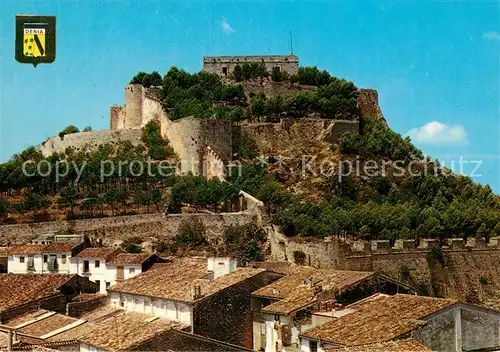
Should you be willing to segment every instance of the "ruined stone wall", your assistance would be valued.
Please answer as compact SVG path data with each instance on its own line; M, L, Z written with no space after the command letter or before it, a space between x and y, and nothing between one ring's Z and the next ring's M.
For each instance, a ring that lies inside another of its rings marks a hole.
M358 96L357 100L360 111L361 117L374 117L383 120L387 127L387 123L385 119L379 106L378 99L378 92L373 89L358 89Z
M280 232L278 227L274 226L270 226L265 228L271 251L270 259L274 261L287 261L295 264L295 257L294 252L301 252L305 254L305 258L303 263L296 263L312 266L318 268L342 268L345 266L344 261L347 253L349 253L349 246L338 240L324 239L311 237L307 238L287 237Z
M222 159L207 145L203 158L204 172L205 177L209 180L213 178L217 178L220 180L225 180L227 176L227 170L225 165Z
M182 220L200 219L206 226L208 240L213 240L218 238L226 226L252 224L256 223L256 213L247 212L233 213L207 214L203 213L195 214L170 214L166 216L161 213L146 214L70 221L63 221L27 224L6 225L0 226L0 245L19 243L26 243L43 234L64 231L87 235L95 241L102 239L104 244L112 244L114 240L121 240L131 237L140 237L145 241L153 237L161 241L170 239L176 235Z
M57 152L64 152L69 147L74 147L77 151L85 147L91 150L96 148L102 144L109 143L114 144L123 141L129 141L134 145L140 144L141 130L125 130L105 130L74 133L65 135L62 139L58 136L49 139L40 145L40 150L45 158Z
M185 173L201 174L203 170L203 158L207 145L213 150L223 162L227 162L231 160L232 152L232 134L231 123L225 120L209 119L202 119L194 117L188 117L183 119L172 121L166 121L163 128L169 141L180 160L181 165L180 172Z
M290 74L295 74L298 72L299 64L299 60L298 56L292 55L285 55L281 56L225 56L203 57L203 70L212 73L223 76L231 74L236 66L246 63L263 63L268 71L271 72L274 68L278 67L282 72L286 72Z

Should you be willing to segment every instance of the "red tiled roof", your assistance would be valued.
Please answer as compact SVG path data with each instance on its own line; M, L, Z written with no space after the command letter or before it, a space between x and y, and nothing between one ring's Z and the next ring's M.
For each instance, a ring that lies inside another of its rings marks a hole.
M407 340L390 341L388 342L372 344L360 346L344 347L340 347L326 348L325 351L328 352L428 352L432 351L424 345L417 341L413 339L405 339Z
M76 276L72 274L50 274L46 275L40 274L0 274L0 312L23 304L41 299L58 293L59 288Z
M205 297L265 271L264 269L252 268L237 268L235 271L212 280L206 279L209 274L206 262L186 258L174 263L156 264L149 270L137 276L116 284L109 290L127 293L168 299L186 302L194 302L191 293L193 285L200 286L202 296Z
M71 258L95 259L105 259L107 262L123 252L119 249L104 247L100 247L102 248L89 248L85 249L81 252Z
M153 254L145 253L136 254L130 253L121 253L109 261L108 260L108 264L119 265L131 265L135 264L140 265L153 256Z
M459 301L452 299L445 299L399 294L392 296L377 294L349 306L347 306L355 311L334 320L318 326L304 333L303 337L349 346L353 346L377 343L388 341L407 333L422 325L422 319L431 314L457 303Z
M76 243L66 242L56 242L58 243L44 244L38 244L16 245L12 246L7 249L8 255L19 254L30 254L53 253L64 253L71 252L75 248L81 245Z
M252 295L257 296L266 297L280 300L262 308L263 312L287 315L295 311L315 303L316 301L316 289L321 287L321 292L329 291L333 296L336 292L352 286L373 276L374 272L348 271L325 269L317 269L309 267L296 267L289 270L289 274L266 286L252 293ZM311 286L305 283L308 280L312 280L313 285Z

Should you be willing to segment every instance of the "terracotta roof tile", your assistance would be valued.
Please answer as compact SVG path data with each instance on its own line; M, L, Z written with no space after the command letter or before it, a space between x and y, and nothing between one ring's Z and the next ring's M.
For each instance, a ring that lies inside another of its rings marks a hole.
M105 247L102 247L98 248L89 248L85 249L76 255L71 258L95 259L100 259L102 258L108 261L112 259L123 252L119 249Z
M98 323L86 333L78 339L81 341L108 351L115 351L132 350L133 346L149 339L162 332L172 329L182 329L187 327L185 324L172 322L161 318L148 322L147 320L152 317L145 314L130 312L124 312L120 315L116 315L113 319L107 319Z
M308 267L296 267L289 274L266 286L252 293L255 296L261 296L280 300L267 306L261 311L287 315L299 309L312 304L316 301L315 289L314 286L321 287L322 292L328 291L334 294L338 291L342 290L372 276L373 272L350 271L346 271L322 269L316 269ZM312 279L313 288L304 282L309 279Z
M33 275L27 274L0 274L0 311L15 307L22 304L50 296L57 293L59 288L77 275L71 274L50 274L46 275L40 274Z
M59 253L70 252L77 247L78 247L82 244L81 243L61 242L57 242L49 244L43 249L43 252L52 253Z
M314 284L321 284L323 288L330 287L337 287L339 290L361 280L369 277L374 274L372 272L352 271L346 271L323 269L317 269L309 267L295 267L289 274L266 286L254 292L253 295L279 299L283 299L295 291L299 287L304 284L305 280L312 278Z
M318 340L350 346L378 343L391 340L408 332L423 324L422 318L458 302L452 299L443 299L419 296L405 295L400 294L392 296L377 294L347 307L356 311L316 327L304 333L303 336Z
M48 245L34 244L28 244L26 245L15 245L10 247L9 251L9 255L16 254L35 254L42 253L43 249Z
M79 320L65 315L59 314L55 314L51 316L28 325L24 327L17 330L18 332L38 337L40 337L51 332L69 325Z
M57 242L59 243L43 244L34 244L20 245L16 245L9 247L7 251L9 255L18 254L29 254L52 253L60 253L71 252L75 248L81 245L81 244L66 242Z
M201 294L205 297L258 274L265 271L264 269L250 268L238 268L233 272L222 276L212 280L207 279L210 274L207 270L207 265L205 261L190 260L189 257L175 263L156 264L149 270L135 277L116 284L109 291L114 291L168 299L179 301L189 302L193 301L191 294L193 285L199 285L201 288Z
M432 351L424 345L417 341L413 339L405 339L407 340L390 341L388 342L372 344L360 346L326 348L325 351L328 352L427 352Z
M10 248L12 247L0 247L0 257L7 257L10 251Z
M121 253L109 261L108 260L108 264L119 265L131 265L135 264L140 265L153 256L153 254L145 253L136 254L128 253Z

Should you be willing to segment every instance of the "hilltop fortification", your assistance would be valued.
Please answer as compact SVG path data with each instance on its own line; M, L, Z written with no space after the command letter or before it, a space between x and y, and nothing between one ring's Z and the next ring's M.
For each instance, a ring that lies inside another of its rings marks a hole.
M216 74L222 77L228 77L234 70L236 66L246 63L253 63L262 64L265 66L266 70L270 72L274 70L291 74L295 74L298 72L299 64L299 60L298 56L292 55L276 55L272 56L208 56L203 58L203 70L207 72Z
M122 141L130 141L134 145L140 143L140 129L153 120L160 124L162 136L167 138L181 162L176 171L182 173L204 174L209 177L215 176L224 179L226 166L232 161L233 134L247 136L255 140L261 150L279 150L288 145L302 145L304 141L319 140L334 142L345 132L360 132L359 120L348 120L313 118L281 118L279 122L269 123L252 122L234 125L231 121L222 119L203 119L192 117L173 120L163 106L161 87L145 87L140 84L128 84L124 90L124 106L114 105L110 107L110 130L76 133L49 139L40 146L43 155L47 156L57 152L64 152L69 146L76 149L87 148L92 149L103 143L118 143ZM299 58L293 54L285 56L219 56L203 58L203 70L225 78L238 65L249 63L263 64L268 71L277 70L295 75L298 71ZM243 86L248 97L253 94L263 93L271 96L275 94L286 96L309 91L314 91L317 87L275 82L265 80L244 82ZM378 103L377 91L369 89L358 89L358 103L360 114L384 119Z

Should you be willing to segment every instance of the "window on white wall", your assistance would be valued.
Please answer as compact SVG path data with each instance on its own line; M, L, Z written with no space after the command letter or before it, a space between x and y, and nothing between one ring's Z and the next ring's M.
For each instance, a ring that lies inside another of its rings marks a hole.
M24 263L25 262L25 258L26 257L23 256L19 257L19 261L20 263Z
M100 262L101 261L97 260L95 262L95 268L99 268L100 266Z
M67 256L63 254L61 257L61 260L62 264L66 264L67 260Z
M135 272L135 268L129 268L129 274L134 274Z

